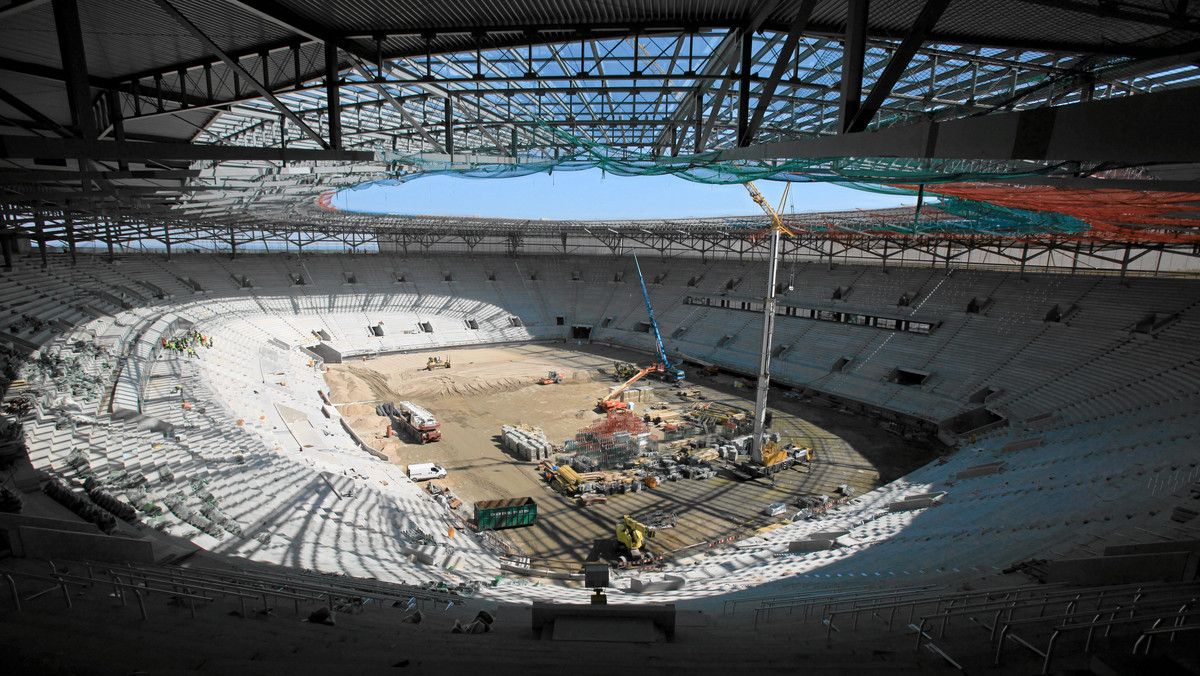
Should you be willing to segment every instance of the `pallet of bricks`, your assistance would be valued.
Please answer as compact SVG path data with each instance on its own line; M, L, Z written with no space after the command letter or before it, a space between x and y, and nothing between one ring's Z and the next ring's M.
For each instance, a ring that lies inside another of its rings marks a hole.
M522 459L532 461L540 461L550 458L555 451L554 446L546 437L544 431L540 428L527 425L502 425L502 436L504 447L514 453Z

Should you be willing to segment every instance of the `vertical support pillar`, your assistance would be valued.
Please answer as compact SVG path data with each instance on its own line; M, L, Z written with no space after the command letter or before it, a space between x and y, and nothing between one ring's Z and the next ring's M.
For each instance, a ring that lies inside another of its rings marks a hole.
M445 100L444 108L445 118L445 146L447 153L450 157L450 162L453 163L454 148L453 141L453 100L448 95Z
M123 124L123 114L121 109L120 94L116 88L109 88L106 93L107 113L113 132L113 137L117 142L122 143L125 141L125 132ZM128 171L128 161L121 158L118 162L118 167L119 171Z
M845 133L856 115L861 104L861 95L866 43L866 32L869 9L869 0L849 0L842 66L842 77L840 91L839 133Z
M44 228L45 224L45 217L40 211L35 213L36 238L38 244L42 270L48 267L46 244Z
M114 254L114 250L113 233L111 219L106 219L105 231L106 233L105 239L106 239L108 254L108 262L113 263L115 259Z
M741 56L739 90L737 129L738 127L737 144L740 148L750 145L748 135L750 114L749 110L750 88L750 73L753 50L753 31L743 29L741 41Z
M234 229L230 226L229 233L229 238L231 249L231 260L236 258L236 248L237 244Z
M924 183L919 185L917 204L914 213L914 220L913 227L914 235L916 234L919 227L920 214L923 206L925 187Z
M163 224L163 239L166 250L166 260L170 262L172 253L171 244L170 231L167 225Z
M1021 256L1019 276L1023 281L1026 264L1028 257L1028 252L1029 246L1027 242L1022 245L1022 252Z
M700 154L703 150L703 131L704 123L703 110L704 94L701 89L697 89L695 93L695 120L694 143L694 154Z
M12 246L8 224L10 219L10 215L7 209L2 213L0 213L0 249L3 253L5 271L11 270L12 264Z
M2 251L4 264L4 270L8 271L12 269L12 237L6 224L0 230L0 251Z
M281 115L278 122L279 128L280 147L282 151L287 151L287 138L286 117ZM288 162L286 158L286 152L283 152L284 158L281 162L284 167L288 167ZM393 143L395 139L393 136Z
M76 0L53 0L53 10L61 60L66 81L68 99L71 111L73 125L78 129L85 140L94 140L97 135L96 123L91 108L91 94L86 64L82 34Z
M64 218L66 229L69 252L71 264L73 266L77 263L76 253L76 241L74 233L74 226L72 217L66 215Z
M329 136L328 141L332 150L342 150L342 138L339 77L338 66L338 52L336 44L329 42L324 42L325 68L325 81L327 104L327 114L329 126L328 132Z

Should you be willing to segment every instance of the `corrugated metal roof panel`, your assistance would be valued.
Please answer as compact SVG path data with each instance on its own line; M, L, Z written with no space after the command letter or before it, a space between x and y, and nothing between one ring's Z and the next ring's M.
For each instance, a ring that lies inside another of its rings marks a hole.
M0 26L0 57L7 58L23 62L49 66L57 68L61 61L51 4L47 3L7 18Z

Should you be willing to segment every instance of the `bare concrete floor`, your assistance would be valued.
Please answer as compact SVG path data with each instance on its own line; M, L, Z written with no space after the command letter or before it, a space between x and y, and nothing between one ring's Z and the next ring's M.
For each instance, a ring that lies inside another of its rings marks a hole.
M761 510L772 502L788 503L790 517L797 497L814 494L833 495L837 485L847 484L862 494L936 458L938 448L910 442L880 429L871 420L783 398L781 392L772 391L773 428L786 441L815 448L817 459L810 471L795 467L768 479L740 483L727 471L710 480L669 482L651 491L610 497L607 504L583 507L551 490L535 471L537 464L517 459L500 445L501 425L523 423L542 427L550 439L560 444L600 416L592 408L615 381L598 370L611 368L613 360L646 362L645 354L595 345L528 344L395 355L331 366L326 378L334 403L358 433L399 465L434 461L450 471L443 483L465 502L464 516L476 500L531 496L538 502L538 522L534 526L500 531L507 541L528 557L569 561L593 560L608 553L617 520L625 513L644 520L657 511L677 514L678 527L657 532L649 550L684 555L714 539L747 537L782 521L783 516L765 517ZM430 410L441 421L442 441L423 445L383 436L387 421L374 413L377 402L411 400ZM710 379L690 378L708 399L753 408L752 390L734 388L735 378L725 375ZM427 358L436 355L451 358L452 368L424 371ZM559 385L536 384L550 370L556 370L566 379ZM651 381L662 393L661 401L683 405L663 383Z

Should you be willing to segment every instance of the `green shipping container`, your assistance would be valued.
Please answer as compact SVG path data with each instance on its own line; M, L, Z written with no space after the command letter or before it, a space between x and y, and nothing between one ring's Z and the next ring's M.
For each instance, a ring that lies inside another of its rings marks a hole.
M537 505L532 497L502 499L481 501L475 503L475 514L476 524L479 530L499 529L532 525L536 521L537 511Z

